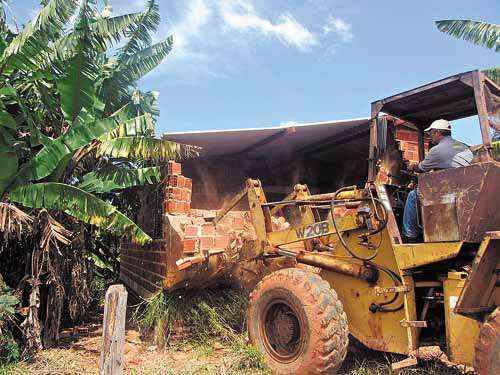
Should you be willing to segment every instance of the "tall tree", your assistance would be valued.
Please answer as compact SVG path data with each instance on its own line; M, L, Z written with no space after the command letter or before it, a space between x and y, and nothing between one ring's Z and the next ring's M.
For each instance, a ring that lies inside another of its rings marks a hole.
M9 239L23 231L30 246L35 245L25 258L29 271L23 288L30 291L28 312L24 325L29 343L34 349L57 341L62 308L64 304L84 309L86 300L64 302L69 289L89 289L75 286L65 280L67 267L76 267L85 274L84 247L90 238L84 234L96 227L128 236L140 244L150 241L150 237L114 204L113 194L123 188L156 182L161 178L159 164L165 160L191 156L196 152L193 148L155 137L154 130L158 113L156 106L157 93L139 91L137 81L163 61L172 48L172 37L153 45L150 34L160 22L156 0L148 0L145 11L113 16L108 5L103 10L96 0L46 0L36 16L19 31L10 29L0 7L0 162L0 231L5 235L0 252ZM41 283L47 288L47 297L42 301L44 312L39 312ZM119 43L122 47L113 55L109 48ZM43 325L38 319L45 315Z
M469 20L440 20L435 22L437 28L442 32L459 39L463 39L477 45L500 52L500 25L477 21ZM493 67L485 70L485 72L492 80L498 84L500 84L500 67Z

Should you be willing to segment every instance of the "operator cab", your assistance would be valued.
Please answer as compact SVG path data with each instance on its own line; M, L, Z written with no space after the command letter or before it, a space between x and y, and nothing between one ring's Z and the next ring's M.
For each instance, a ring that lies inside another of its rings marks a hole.
M500 185L500 165L492 153L492 132L500 130L500 87L479 71L472 71L452 76L372 103L369 168L369 182L373 182L378 189L383 189L394 214L395 222L389 223L392 241L397 244L401 244L402 214L408 192L418 185L419 217L423 242L439 242L460 241L472 243L480 242L486 232L497 230L500 226L500 211L495 189ZM414 134L416 142L414 150L410 151L419 161L423 159L430 146L424 131L434 120L443 119L450 121L478 115L482 144L471 147L474 157L470 166L428 172L415 175L408 171L409 162L401 150L402 139L398 135L402 128Z

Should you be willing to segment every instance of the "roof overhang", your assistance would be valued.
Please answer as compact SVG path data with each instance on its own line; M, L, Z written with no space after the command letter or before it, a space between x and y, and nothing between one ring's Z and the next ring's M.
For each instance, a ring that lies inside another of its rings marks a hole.
M164 138L180 143L195 145L202 148L200 155L202 157L235 156L243 156L251 158L273 158L288 159L301 155L312 155L320 159L331 157L332 152L341 152L341 148L347 143L363 140L363 149L367 150L367 141L369 134L369 118L359 118L346 120L296 124L288 124L274 127L241 129L174 132L164 134Z
M451 120L472 116L477 114L476 102L474 86L475 85L474 78L475 71L470 71L442 79L411 90L400 93L372 103L372 117L379 112L387 113L413 123L421 127L425 127L434 120L441 118Z

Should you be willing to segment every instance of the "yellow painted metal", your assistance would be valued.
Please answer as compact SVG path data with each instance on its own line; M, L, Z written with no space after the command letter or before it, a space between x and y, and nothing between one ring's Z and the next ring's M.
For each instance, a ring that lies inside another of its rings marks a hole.
M332 287L338 294L348 318L350 333L370 349L404 354L408 354L409 343L407 329L401 326L399 322L406 319L402 292L396 300L387 307L402 307L398 310L393 312L370 312L370 306L374 303L378 304L389 301L393 298L394 294L390 293L382 295L377 295L375 286L386 288L395 286L393 280L386 274L381 271L379 280L375 283L371 284L355 278L326 270L322 270L321 275ZM381 233L375 236L373 240L377 245L380 240L380 245L378 255L371 262L397 272L397 266L388 232L385 228ZM352 231L344 234L347 244L358 254L364 257L370 256L374 252L359 244L358 231ZM352 258L345 248L338 242L332 254L339 257ZM414 293L413 289L406 293Z
M406 322L416 321L417 319L416 305L415 292L415 284L412 275L403 275L402 279L403 281L403 285L407 287L410 291L410 292L404 294L405 318ZM419 329L413 326L407 325L406 329L407 331L408 343L408 352L410 353L414 351L418 347ZM403 325L405 323L401 322L399 323Z
M304 240L298 236L296 228L290 228L284 230L268 233L268 239L271 246L279 246L285 248L285 245ZM339 230L344 231L356 229L358 226L356 223L355 218L351 216L346 216L348 217L338 218L338 224ZM327 238L329 244L331 242L336 242L337 235L336 234L331 219L328 219L328 233L322 236ZM313 217L309 216L305 217L302 224L305 225L315 222Z
M500 239L493 237L491 231L484 239L481 244L473 262L471 271L466 284L455 309L458 313L468 316L477 320L482 320L485 311L492 311L496 306L500 306L500 285L498 285L499 277L495 270L500 269Z
M437 287L440 283L433 280L420 280L417 286L410 269L456 257L462 247L462 242L453 242L410 244L398 244L395 240L395 223L392 211L388 210L389 217L393 222L378 234L369 238L374 248L378 248L376 256L369 261L379 267L380 278L372 284L352 276L329 270L325 267L321 271L322 278L326 280L338 294L348 318L350 333L368 347L375 350L405 354L413 353L419 346L419 328L405 322L414 322L418 320L415 291L415 287ZM310 206L296 206L296 217L292 226L286 230L276 231L269 230L262 205L266 200L260 185L248 181L248 197L254 226L261 245L257 253L273 247L306 251L311 249L311 236L306 239L299 237L297 230L318 220ZM451 360L470 365L472 349L477 325L473 320L458 315L452 312L453 297L458 297L463 287L464 280L448 277L444 283L447 339ZM366 232L359 227L356 211L337 219L338 226L351 250L360 257L367 258L374 254L374 250L362 245L359 235ZM319 235L321 242L333 248L331 255L338 259L353 261L353 257L340 242L332 224L331 215L326 218L328 233ZM298 185L294 190L295 199L305 201L310 195L306 186ZM344 199L361 198L360 190L346 191ZM390 271L401 279L398 283L382 269ZM459 338L460 334L469 339L465 346ZM394 301L394 290L400 291ZM387 311L381 311L373 306L381 307ZM468 323L470 331L466 332Z
M444 282L444 295L446 334L446 338L448 355L451 361L459 364L463 364L469 366L473 365L474 347L479 331L481 323L473 319L465 317L453 311L466 282L467 274L463 272L448 272L447 278Z
M399 269L404 270L410 269L448 259L451 259L457 256L462 246L462 242L440 242L436 243L401 244L394 244L394 253Z
M333 193L320 194L307 196L302 198L302 199L314 201L325 201L333 199L335 195L336 200L359 200L365 198L365 193L364 189L358 189L354 187L349 190L343 191L337 194ZM305 186L304 184L300 186Z
M252 221L256 234L259 243L258 246L260 251L262 252L267 241L267 234L265 224L265 220L264 213L262 208L262 204L267 202L259 180L255 180L249 179L246 181L247 187L247 194L251 217Z

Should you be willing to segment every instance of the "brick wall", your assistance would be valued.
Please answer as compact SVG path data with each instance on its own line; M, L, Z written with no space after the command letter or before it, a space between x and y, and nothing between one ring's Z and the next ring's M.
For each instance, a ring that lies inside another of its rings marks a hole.
M138 214L138 225L145 229L154 239L153 243L143 246L128 242L123 242L121 248L121 259L120 278L136 295L147 298L162 288L168 289L189 286L202 285L231 271L231 266L236 264L236 259L228 261L234 254L239 254L245 240L255 238L248 211L231 211L216 226L211 222L218 212L214 210L191 209L192 180L182 175L181 165L170 161L165 169L163 182L157 186L145 188L141 194L141 208Z
M396 132L396 138L399 142L399 146L403 153L403 157L412 163L419 163L418 146L418 136L417 132L404 127L405 126L398 125ZM429 150L429 140L424 138L424 146L425 150Z

